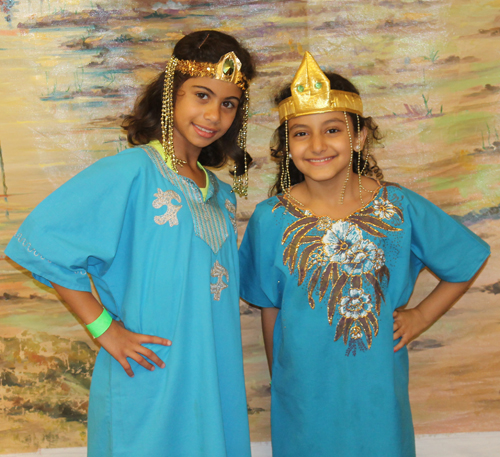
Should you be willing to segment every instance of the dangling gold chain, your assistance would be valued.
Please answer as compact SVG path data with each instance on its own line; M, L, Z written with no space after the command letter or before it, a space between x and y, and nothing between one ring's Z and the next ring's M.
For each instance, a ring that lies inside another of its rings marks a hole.
M283 154L281 166L281 172L280 181L281 187L283 194L289 195L289 191L291 186L291 183L289 169L289 162L290 160L288 132L288 122L286 119L284 123L285 133L285 150Z
M164 87L162 103L161 125L162 135L162 143L165 153L167 161L170 161L173 172L179 173L178 172L177 166L184 166L187 162L176 157L174 149L173 134L174 121L173 98L173 93L174 75L178 60L173 55L166 67L165 74Z
M344 182L339 201L340 205L344 203L345 193L347 185L350 175L350 171L352 167L353 157L353 149L352 138L346 112L344 110L344 117L347 129L348 137L349 137L350 151L350 159L348 167L347 172L346 178Z
M244 174L239 176L236 175L237 169L236 163L234 166L233 183L233 191L241 197L247 197L248 193L248 166L246 146L247 142L247 136L249 112L249 89L245 89L243 96L244 97L243 106L243 116L242 125L238 137L238 145L243 152L244 156Z

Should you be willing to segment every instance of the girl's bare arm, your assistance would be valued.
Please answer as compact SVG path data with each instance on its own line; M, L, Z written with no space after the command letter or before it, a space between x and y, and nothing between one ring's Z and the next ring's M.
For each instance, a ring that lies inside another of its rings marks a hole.
M418 305L414 308L410 309L396 309L393 314L394 322L393 330L394 332L394 340L401 338L401 340L394 348L394 352L396 352L421 334L430 327L456 303L461 296L467 291L484 266L484 264L470 281L454 283L441 280L433 291Z
M272 378L273 351L273 336L275 323L279 309L274 307L272 308L262 308L261 311L262 328L265 348L268 364L270 374Z
M110 326L101 336L96 339L99 343L104 348L119 362L130 377L135 376L127 359L128 358L135 360L138 364L153 372L154 366L146 360L149 359L161 368L165 367L164 362L152 351L141 345L147 343L158 344L166 346L171 346L171 341L167 339L149 335L145 335L132 332L126 329L121 325L117 321L113 320ZM51 283L55 289L63 299L81 320L87 325L96 320L102 312L103 308L93 295L89 292L78 291L66 288L57 284Z

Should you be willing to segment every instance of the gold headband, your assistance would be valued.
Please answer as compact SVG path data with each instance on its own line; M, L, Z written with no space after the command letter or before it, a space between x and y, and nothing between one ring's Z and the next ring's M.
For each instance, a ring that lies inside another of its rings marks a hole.
M291 88L292 96L282 101L278 106L279 112L279 120L280 124L287 120L300 116L330 112L350 112L355 114L362 115L363 107L361 99L359 95L354 93L337 90L330 90L330 82L310 53L306 52L299 68L292 82Z
M190 60L178 60L177 65L175 69L185 74L187 74L193 77L207 77L232 83L236 85L244 91L248 87L248 83L245 77L241 71L242 64L234 52L230 52L221 57L218 63L199 62Z

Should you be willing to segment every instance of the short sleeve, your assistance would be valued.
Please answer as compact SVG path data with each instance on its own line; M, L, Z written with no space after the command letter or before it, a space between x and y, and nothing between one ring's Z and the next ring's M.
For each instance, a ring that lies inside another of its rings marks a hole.
M267 201L258 205L247 226L244 237L239 250L240 266L240 293L242 298L251 304L261 307L279 307L281 302L278 297L279 288L273 287L277 282L279 273L274 267L274 261L276 253L276 247L281 245L279 231L275 224L270 221L274 218L271 210L272 206Z
M470 280L480 268L490 253L489 245L470 230L455 220L431 202L410 190L404 189L405 195L408 200L408 208L412 229L411 247L413 262L420 268L427 267L441 279L450 282L462 282Z
M35 279L49 286L51 282L73 290L91 291L90 282L87 273L103 276L113 261L122 230L123 223L135 178L138 173L139 166L137 158L140 154L129 154L123 152L115 156L102 159L81 172L67 182L41 202L25 220L5 250L6 255L20 265L32 272Z

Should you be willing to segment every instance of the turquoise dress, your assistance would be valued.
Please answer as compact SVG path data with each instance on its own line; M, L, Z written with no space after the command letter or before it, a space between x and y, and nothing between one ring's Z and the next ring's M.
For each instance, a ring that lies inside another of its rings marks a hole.
M239 278L234 196L229 186L208 172L210 182L205 203L196 183L169 170L158 152L151 146L126 150L112 157L104 158L80 173L47 198L30 214L6 249L6 255L32 272L36 278L49 286L49 281L74 290L90 291L89 273L103 304L111 314L133 332L160 336L172 340L172 346L148 345L166 364L166 368L151 372L129 359L136 377L129 378L119 363L102 348L98 353L91 385L88 424L88 456L93 457L251 457L243 370L239 306Z
M394 354L392 311L408 302L419 272L426 266L442 279L451 282L467 281L474 275L489 255L489 245L424 198L395 184L383 183L368 204L345 219L336 221L298 209L282 196L273 197L259 204L250 220L240 249L241 295L248 302L261 307L279 308L274 333L271 418L273 457L415 457L414 435L408 393L408 355L406 347Z

